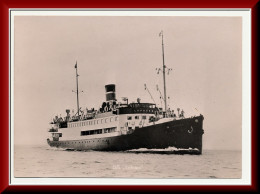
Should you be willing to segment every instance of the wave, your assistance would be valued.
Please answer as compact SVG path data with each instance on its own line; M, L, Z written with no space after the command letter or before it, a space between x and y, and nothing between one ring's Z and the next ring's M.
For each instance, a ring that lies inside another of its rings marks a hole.
M143 148L127 150L126 152L137 153L151 153L168 154L173 154L171 153L178 154L187 154L185 153L192 154L198 154L200 153L198 149L196 148L188 148L188 149L172 147L167 147L169 148L159 149L153 149Z

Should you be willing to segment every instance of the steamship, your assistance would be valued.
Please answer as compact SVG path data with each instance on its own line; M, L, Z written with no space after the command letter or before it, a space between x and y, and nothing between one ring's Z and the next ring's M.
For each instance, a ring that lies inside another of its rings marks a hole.
M76 115L68 109L66 111L67 115L64 117L55 116L51 122L51 127L48 129L49 135L46 142L52 147L57 147L76 150L116 151L120 151L143 150L141 149L149 150L171 148L172 153L177 153L202 154L202 137L204 132L203 127L203 123L204 117L201 115L185 118L184 112L177 108L178 113L173 110L167 109L165 77L165 72L168 70L164 63L164 52L163 35L161 31L162 41L163 67L157 70L162 71L164 84L164 97L161 98L164 100L164 109L161 107L157 107L156 103L144 103L138 98L136 102L128 103L128 99L124 97L123 102L119 102L116 98L116 88L115 84L111 84L105 85L105 89L106 101L102 103L98 109L86 109L83 111L79 108L78 87L78 69L77 61L75 67L76 71L77 95L77 110Z

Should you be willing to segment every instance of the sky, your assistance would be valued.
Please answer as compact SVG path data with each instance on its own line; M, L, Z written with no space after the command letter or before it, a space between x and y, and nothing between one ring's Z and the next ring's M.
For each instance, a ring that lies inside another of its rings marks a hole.
M159 92L155 89L157 84L163 93L163 79L161 73L157 74L156 68L162 67L162 49L160 31L163 30L164 36L165 65L173 70L166 77L168 104L171 109L180 108L184 110L186 117L202 114L204 119L203 149L233 149L240 150L242 145L242 17L234 17L150 16L15 16L14 23L14 83L14 144L46 144L47 133L51 119L56 115L66 116L65 109L77 110L76 94L71 91L76 89L75 66L76 60L78 65L79 85L79 103L83 110L87 108L99 108L105 100L105 85L111 83L116 84L116 97L120 102L122 97L128 97L129 102L135 102L138 97L143 102L153 102L149 94L144 88L145 83L159 107L161 105Z

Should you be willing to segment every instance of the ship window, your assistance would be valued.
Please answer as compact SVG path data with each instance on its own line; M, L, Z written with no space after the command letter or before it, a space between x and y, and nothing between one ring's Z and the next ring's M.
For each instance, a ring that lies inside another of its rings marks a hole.
M110 122L114 121L113 120L112 116L110 119Z
M139 118L139 116L135 116L135 119L138 120Z
M103 123L103 119L101 119L101 123Z
M105 121L106 123L108 120L108 118L106 118Z
M132 116L128 116L127 119L128 120L132 120Z
M97 120L97 125L99 122L99 120Z
M146 119L146 116L142 116L142 119Z

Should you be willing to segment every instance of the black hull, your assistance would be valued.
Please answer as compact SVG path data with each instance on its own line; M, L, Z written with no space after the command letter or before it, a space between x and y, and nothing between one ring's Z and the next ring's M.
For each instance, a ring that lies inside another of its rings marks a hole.
M203 129L203 116L196 117L177 120L145 127L141 128L137 128L130 134L111 137L101 138L97 138L82 140L56 141L47 140L48 144L53 147L57 147L80 150L86 150L109 151L123 151L142 148L153 149L162 149L170 147L174 147L180 149L180 151L173 151L173 153L177 153L202 154L202 136L204 132Z

